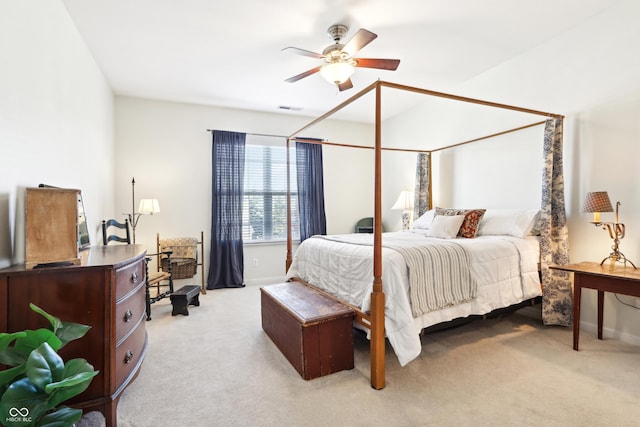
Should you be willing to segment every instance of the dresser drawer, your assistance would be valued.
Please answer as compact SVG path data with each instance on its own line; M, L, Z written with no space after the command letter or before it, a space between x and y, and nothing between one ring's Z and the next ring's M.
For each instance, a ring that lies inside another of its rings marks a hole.
M123 384L132 372L142 361L144 354L146 338L145 321L141 320L135 329L116 349L115 365L116 375L116 385Z
M122 339L127 336L131 329L137 325L145 315L145 299L144 286L141 286L138 291L131 295L127 298L117 303L116 308L115 326L116 334L116 345L119 345Z
M144 283L145 279L145 266L144 259L141 259L136 262L125 266L116 271L116 302L117 302L126 295L137 287L140 283Z

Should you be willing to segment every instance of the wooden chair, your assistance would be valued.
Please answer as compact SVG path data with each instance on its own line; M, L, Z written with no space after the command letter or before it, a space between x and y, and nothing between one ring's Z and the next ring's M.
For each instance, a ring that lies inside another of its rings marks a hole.
M200 292L206 295L206 289L204 281L204 234L201 230L200 239L188 237L165 238L161 239L159 233L157 235L157 252L162 253L169 251L173 254L170 258L163 254L160 258L157 268L158 271L168 271L171 267L173 279L183 279L190 278L197 274L198 267L200 267L201 281Z
M361 219L356 223L355 228L355 233L373 233L374 227L374 221L373 217L366 217ZM382 230L383 232L384 230L384 226Z
M109 242L113 241L122 243L131 244L131 238L129 224L128 219L125 219L124 223L119 222L114 219L102 220L102 227L103 245L109 244ZM114 234L109 234L110 228L114 228L119 229L111 232ZM119 231L118 230L125 230L123 236L123 232Z
M171 262L170 263L172 251L159 251L158 253L148 254L146 265L146 288L145 292L147 321L151 320L151 304L152 304L170 295L174 292L174 287ZM167 272L159 270L150 274L148 265L152 258L155 257L158 264L160 261L161 257L166 257L169 261ZM151 297L150 290L154 285L156 288L156 296ZM165 286L169 289L163 292L160 292L160 287Z

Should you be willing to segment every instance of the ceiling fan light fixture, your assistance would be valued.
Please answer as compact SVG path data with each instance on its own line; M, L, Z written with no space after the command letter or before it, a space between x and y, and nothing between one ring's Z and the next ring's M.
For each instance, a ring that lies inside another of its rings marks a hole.
M332 62L325 65L321 68L320 72L323 78L332 84L338 85L348 80L354 72L355 68L353 64L350 62L335 61L337 62Z
M341 91L353 88L351 77L357 67L378 69L395 71L398 67L400 60L394 59L370 58L359 58L355 57L358 51L377 38L376 34L361 28L343 45L341 41L348 31L348 26L339 24L330 27L328 33L335 43L323 49L322 54L294 47L288 47L283 49L301 55L323 60L324 63L287 79L284 81L292 83L319 72L329 83L335 85Z

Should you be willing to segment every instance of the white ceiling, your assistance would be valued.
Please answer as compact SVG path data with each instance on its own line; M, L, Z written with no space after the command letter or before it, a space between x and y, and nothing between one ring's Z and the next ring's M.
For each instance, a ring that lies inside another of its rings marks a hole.
M378 79L442 91L449 91L490 69L579 25L613 4L616 0L543 0L527 1L499 0L239 0L63 0L72 19L116 94L128 96L309 116L324 113ZM401 59L397 72L358 68L352 79L355 88L340 93L317 73L295 83L285 83L285 79L319 65L320 60L280 51L283 47L292 46L318 52L332 43L325 30L336 22L350 26L347 40L358 28L365 28L377 34L378 38L361 50L358 57ZM349 119L366 121L372 115L370 106L364 112L354 108ZM283 111L280 106L293 107L302 111Z

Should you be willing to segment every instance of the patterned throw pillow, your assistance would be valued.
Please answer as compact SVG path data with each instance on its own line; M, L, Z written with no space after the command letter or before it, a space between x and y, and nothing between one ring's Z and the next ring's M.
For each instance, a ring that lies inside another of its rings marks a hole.
M480 221L487 209L447 209L436 207L436 215L444 215L448 216L457 215L466 215L458 233L458 236L469 238L475 238Z

